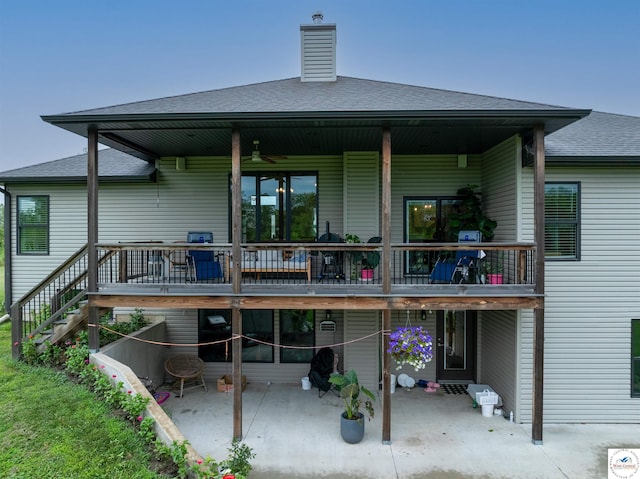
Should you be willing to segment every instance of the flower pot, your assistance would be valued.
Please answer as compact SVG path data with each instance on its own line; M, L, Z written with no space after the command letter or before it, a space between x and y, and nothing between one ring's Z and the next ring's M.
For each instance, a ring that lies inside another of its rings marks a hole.
M369 281L373 279L373 274L374 270L372 269L362 269L361 272L361 279L364 281Z
M358 413L358 418L350 420L346 418L346 413L342 413L340 417L341 435L344 441L351 444L355 444L360 442L363 439L365 426L364 416L362 413Z
M487 280L489 284L503 284L503 275L501 274L487 274Z

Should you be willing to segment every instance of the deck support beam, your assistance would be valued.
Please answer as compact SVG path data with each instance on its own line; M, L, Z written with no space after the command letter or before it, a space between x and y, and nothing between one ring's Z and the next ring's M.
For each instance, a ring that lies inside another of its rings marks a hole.
M537 126L534 130L534 143L535 155L534 178L534 234L537 247L536 258L536 292L540 297L540 307L534 310L533 348L532 435L532 443L537 444L542 444L543 438L543 416L544 354L544 328L545 316L544 312L545 272L544 262L545 256L545 206L544 202L545 190L545 167L544 134L543 126Z
M233 276L232 291L237 295L241 290L241 274L240 270L241 244L241 158L240 132L237 128L232 130L232 176L231 180L232 196L232 254L235 259ZM233 439L242 440L242 342L240 338L242 333L242 314L240 310L240 301L232 301L232 350L233 372Z
M87 163L87 275L87 290L89 294L98 292L97 283L98 264L97 260L98 224L98 192L99 182L98 159L98 131L94 128L89 128L87 134L88 140ZM93 306L89 302L88 319L88 344L90 352L98 352L99 348L99 316L97 307Z
M383 248L382 253L382 290L384 295L388 295L391 291L391 233L390 229L391 189L391 132L389 128L384 128L382 134L382 205L381 232ZM391 312L388 307L382 311L382 325L383 335L382 339L383 377L383 395L382 406L383 410L382 425L382 444L391 444L391 405L390 382L390 355L387 351L389 339L388 333L391 327Z

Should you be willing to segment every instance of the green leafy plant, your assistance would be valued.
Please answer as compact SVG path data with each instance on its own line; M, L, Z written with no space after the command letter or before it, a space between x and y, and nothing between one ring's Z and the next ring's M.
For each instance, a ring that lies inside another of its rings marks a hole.
M128 335L144 327L148 324L141 308L136 308L134 313L130 313L130 321L114 323L110 313L107 314L101 317L99 322L101 326L99 334L99 343L101 347L120 339L124 335Z
M29 336L27 340L22 343L22 358L27 364L34 365L40 363L39 354L35 341L33 336Z
M494 231L497 226L497 222L487 217L484 213L481 197L481 193L476 191L477 185L468 185L456 191L460 201L453 212L448 217L449 224L452 235L451 241L457 241L459 232L466 230L481 231L483 241L491 241L494 236Z
M236 479L241 479L249 475L252 467L249 461L255 457L255 454L249 446L235 439L228 450L230 454L230 457L222 462L221 466L225 469L229 469L236 477Z
M189 470L189 466L187 460L187 455L188 451L187 449L188 441L183 441L179 442L174 440L171 445L167 445L158 439L157 438L155 448L159 457L168 457L177 465L179 477L187 477Z
M358 264L362 270L373 270L380 264L380 253L377 251L353 251L349 253L351 259L352 269L351 279L355 279ZM354 244L361 243L360 237L358 235L346 233L345 238L345 242L349 244ZM374 241L369 240L370 243Z
M373 401L375 401L375 397L371 391L360 385L355 370L351 369L347 373L343 374L335 373L330 376L329 381L340 389L345 408L344 414L347 419L354 420L359 418L361 412L360 409L363 405L370 419L374 417ZM366 396L364 401L362 395Z
M504 268L505 255L504 251L494 251L489 257L485 258L482 263L483 271L487 274L503 274Z

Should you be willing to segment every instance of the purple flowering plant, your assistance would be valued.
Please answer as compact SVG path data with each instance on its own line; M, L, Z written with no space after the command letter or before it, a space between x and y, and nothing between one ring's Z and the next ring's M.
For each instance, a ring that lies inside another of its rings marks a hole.
M389 335L389 346L387 351L393 357L397 364L397 369L399 369L405 364L411 365L416 371L422 370L433 357L432 338L424 328L420 327L399 327Z

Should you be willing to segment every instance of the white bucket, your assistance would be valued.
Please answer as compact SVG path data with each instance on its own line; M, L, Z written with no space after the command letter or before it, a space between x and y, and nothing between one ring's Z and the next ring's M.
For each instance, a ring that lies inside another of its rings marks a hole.
M310 381L308 377L303 377L301 380L303 390L309 390L311 389L311 385Z
M390 376L390 392L391 394L395 393L396 387L396 375L392 374Z
M487 417L492 417L493 415L494 404L482 404L482 416Z

